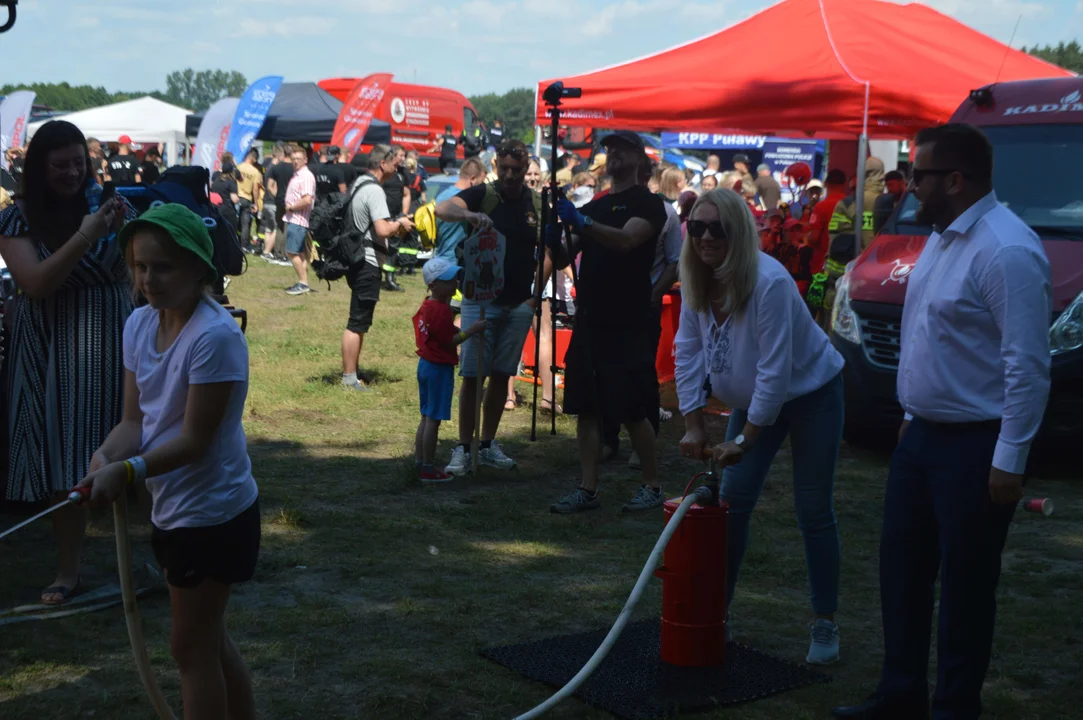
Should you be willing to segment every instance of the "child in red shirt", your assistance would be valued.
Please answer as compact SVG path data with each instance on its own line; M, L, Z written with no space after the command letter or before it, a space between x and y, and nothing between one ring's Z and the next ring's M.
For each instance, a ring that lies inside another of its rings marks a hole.
M433 258L424 265L422 275L432 294L413 317L418 360L417 380L419 389L421 418L416 434L415 460L420 469L421 482L449 482L454 476L434 466L440 421L451 419L451 408L454 389L454 369L458 362L457 347L470 337L484 331L487 321L478 321L461 333L455 326L453 314L449 303L457 288L457 278L462 268L442 258Z

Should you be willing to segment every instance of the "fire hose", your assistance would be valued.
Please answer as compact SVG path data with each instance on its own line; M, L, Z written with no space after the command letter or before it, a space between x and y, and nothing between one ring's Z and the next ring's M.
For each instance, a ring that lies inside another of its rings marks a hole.
M526 713L517 716L514 720L530 720L541 716L572 694L590 677L606 657L622 633L642 595L648 582L661 560L665 549L689 508L695 504L718 505L718 494L717 477L712 471L696 474L686 487L685 496L657 541L616 621L599 647L587 662L574 677L552 696ZM691 485L704 475L708 478L709 486L702 486L693 493L687 494Z
M160 720L176 720L157 683L146 648L138 606L135 584L131 569L132 561L130 538L128 528L128 510L126 496L122 493L113 505L119 580L128 635L136 665L145 691ZM70 504L80 505L89 495L89 488L74 489L65 500L0 534L0 539L42 517Z

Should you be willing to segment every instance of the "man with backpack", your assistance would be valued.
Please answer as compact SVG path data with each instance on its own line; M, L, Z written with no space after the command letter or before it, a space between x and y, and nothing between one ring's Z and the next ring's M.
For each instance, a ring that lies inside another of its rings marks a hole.
M503 276L504 286L494 301L484 304L489 327L483 352L482 374L489 377L489 387L484 400L484 415L478 461L482 465L506 470L516 467L515 461L505 455L495 438L505 406L509 379L517 373L525 340L534 316L533 286L537 264L535 260L541 222L541 203L539 195L525 186L524 181L530 162L530 153L525 144L517 140L505 140L497 151L498 181L464 189L455 196L438 204L435 212L437 219L448 223L467 222L480 231L493 227L505 238L502 267L493 269L494 275ZM477 376L478 341L472 338L462 346L460 373L462 377L459 418L459 444L446 471L460 477L471 469L470 444L475 425L474 402L479 382L485 381ZM462 327L468 327L480 319L483 304L463 298L461 311Z
M371 327L375 306L379 299L381 282L381 267L388 249L388 239L413 229L413 223L405 216L392 221L382 183L396 171L396 155L388 145L375 145L369 153L367 171L356 180L350 191L349 208L346 218L360 238L356 252L352 253L345 277L351 290L350 313L342 341L342 385L349 390L364 391L369 389L358 376L359 361L365 335Z

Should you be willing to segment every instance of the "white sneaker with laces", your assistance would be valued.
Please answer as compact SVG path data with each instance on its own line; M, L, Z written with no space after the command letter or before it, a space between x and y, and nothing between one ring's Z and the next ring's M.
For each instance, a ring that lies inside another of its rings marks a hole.
M820 665L828 665L839 660L839 645L840 635L838 625L824 618L817 618L810 626L811 643L806 660L809 664Z
M479 449L479 465L483 465L503 470L509 470L516 467L516 462L505 454L499 444L494 439L489 448Z
M449 463L444 471L455 476L463 476L471 471L471 456L469 452L461 446L456 446L453 452Z

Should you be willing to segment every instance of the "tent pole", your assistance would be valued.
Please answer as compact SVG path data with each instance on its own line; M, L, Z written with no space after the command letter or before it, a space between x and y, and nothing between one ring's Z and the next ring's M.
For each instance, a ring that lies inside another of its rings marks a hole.
M858 140L857 179L855 190L855 225L854 230L855 236L860 248L864 250L863 240L864 196L864 190L866 171L866 158L868 151L868 138L866 133L862 133Z
M864 248L864 191L866 171L866 160L868 152L868 127L870 96L870 83L866 82L862 132L858 142L857 177L855 188L855 225L854 230L855 238L863 252Z

